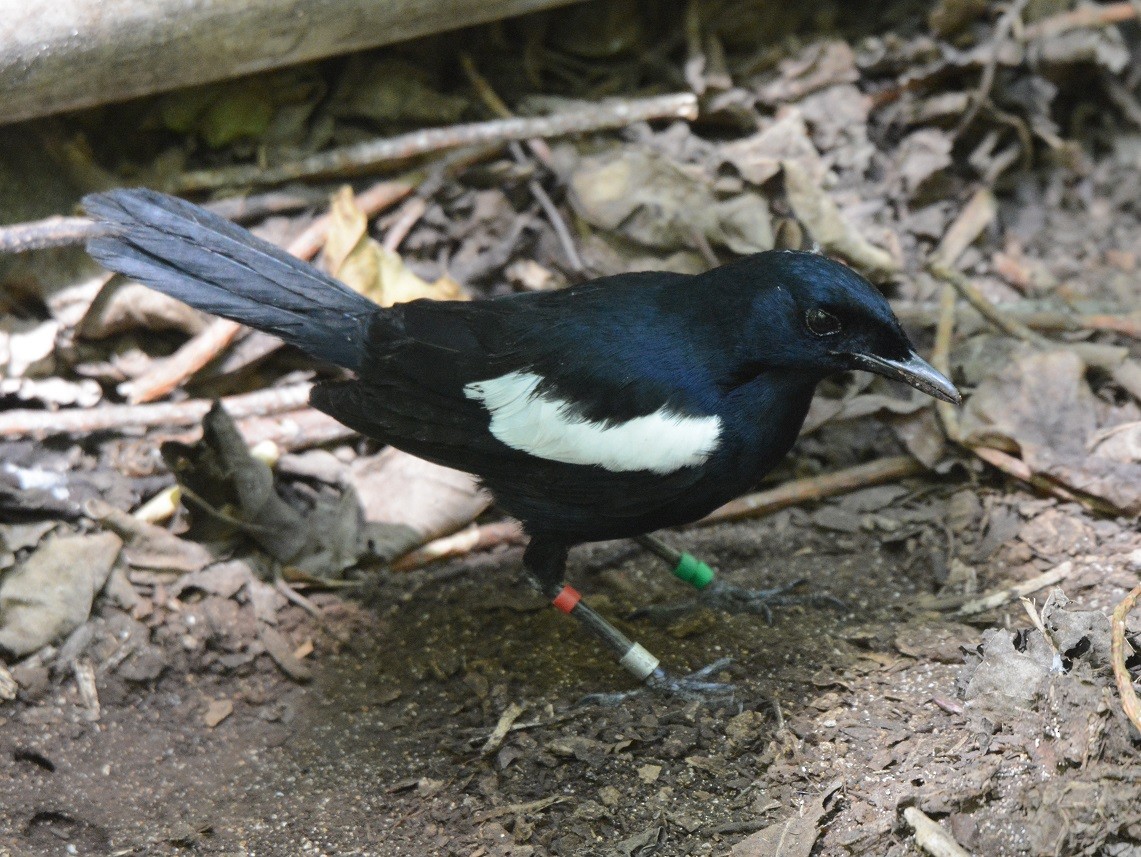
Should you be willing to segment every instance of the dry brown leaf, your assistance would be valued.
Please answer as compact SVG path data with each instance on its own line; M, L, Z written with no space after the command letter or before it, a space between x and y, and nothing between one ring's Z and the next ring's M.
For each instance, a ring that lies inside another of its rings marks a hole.
M476 477L419 459L393 448L388 448L377 455L355 460L351 468L349 480L360 502L366 522L405 527L410 529L408 549L435 538L458 530L484 511L490 503L490 496L480 488Z
M820 832L820 822L828 811L827 806L829 799L843 784L837 780L826 786L820 794L794 814L747 837L732 847L729 857L809 857Z
M695 233L705 236L711 244L744 254L772 249L773 240L768 204L760 194L745 192L721 201L712 190L709 179L700 168L678 164L657 152L628 147L622 150L584 157L576 163L567 176L571 202L578 214L589 223L602 229L616 232L644 246L667 250L692 248Z
M814 240L827 252L845 259L864 272L876 274L889 274L899 269L899 263L888 251L869 243L841 213L835 203L823 189L799 163L785 160L782 164L787 196L795 215L805 226Z
M6 573L0 586L0 648L17 656L28 654L69 633L87 620L95 595L103 586L122 548L122 541L112 533L48 537L29 558Z
M50 370L54 364L53 355L60 326L56 320L38 321L7 316L0 320L0 374L13 378L34 375L50 374Z
M192 336L202 331L208 323L208 315L183 302L136 282L119 279L107 284L91 304L79 325L79 332L83 338L97 340L140 328L151 330L177 330Z
M911 197L930 179L944 170L952 164L951 153L953 142L950 134L939 129L927 128L913 132L901 142L895 153L896 166L906 192Z
M1104 455L1098 442L1097 401L1085 379L1086 364L1073 350L1035 351L1025 347L1011 355L1010 362L997 373L983 379L963 410L962 434L968 443L1002 448L1017 447L1025 464L1035 473L1045 475L1077 491L1100 498L1127 514L1141 515L1141 463L1121 459L1115 446L1108 447Z
M383 307L423 298L442 300L465 300L469 298L456 281L446 275L430 284L412 272L397 253L386 249L368 235L367 216L357 205L351 189L346 186L332 197L330 228L324 250L324 263L328 271L351 288Z
M836 84L856 82L859 78L854 52L847 42L835 40L816 43L808 46L796 56L781 62L779 68L780 78L760 88L757 95L762 102L773 105L796 101L814 92Z
M767 181L780 171L782 162L791 161L796 163L816 182L822 182L827 174L827 168L809 137L803 114L800 110L794 108L788 110L772 124L757 133L721 146L718 153L722 161L730 163L749 182L759 185Z

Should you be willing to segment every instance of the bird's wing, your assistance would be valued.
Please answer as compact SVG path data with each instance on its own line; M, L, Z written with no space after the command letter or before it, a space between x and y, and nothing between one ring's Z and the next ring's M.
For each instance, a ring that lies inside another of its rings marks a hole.
M638 340L638 319L621 318L583 294L570 314L555 301L487 301L468 304L416 301L379 317L369 332L369 349L356 381L319 386L313 393L314 404L357 430L425 458L488 477L500 477L531 459L596 468L615 473L647 472L664 474L702 464L716 448L721 432L720 419L683 383L661 355L645 354L660 344L655 336Z

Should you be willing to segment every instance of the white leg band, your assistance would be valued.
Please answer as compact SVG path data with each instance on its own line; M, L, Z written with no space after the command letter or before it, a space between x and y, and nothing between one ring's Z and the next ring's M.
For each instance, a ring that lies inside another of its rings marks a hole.
M638 643L633 643L630 648L618 663L642 682L659 666L659 660Z

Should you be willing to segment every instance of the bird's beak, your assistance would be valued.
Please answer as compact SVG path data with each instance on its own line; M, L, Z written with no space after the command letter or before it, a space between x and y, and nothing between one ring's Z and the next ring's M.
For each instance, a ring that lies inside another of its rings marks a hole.
M906 358L899 360L890 359L868 354L851 354L855 367L878 374L893 380L901 381L927 394L943 401L958 405L962 403L962 396L950 380L912 351Z

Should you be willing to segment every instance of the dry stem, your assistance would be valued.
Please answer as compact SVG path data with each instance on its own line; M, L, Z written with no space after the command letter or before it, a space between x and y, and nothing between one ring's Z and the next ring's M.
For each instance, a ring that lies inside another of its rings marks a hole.
M695 119L697 114L697 99L689 92L640 99L614 100L578 107L544 117L515 118L426 129L390 138L384 138L335 149L274 167L247 165L185 173L176 181L176 189L182 192L208 190L226 186L263 185L330 175L354 174L420 155L464 147L498 144L538 137L556 137L622 127L641 121L670 118Z

